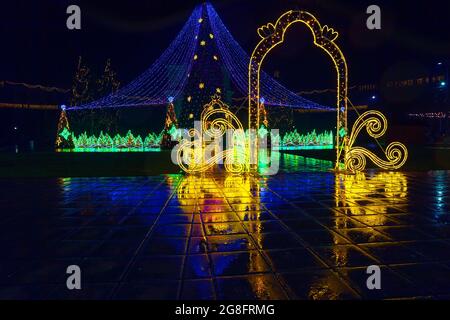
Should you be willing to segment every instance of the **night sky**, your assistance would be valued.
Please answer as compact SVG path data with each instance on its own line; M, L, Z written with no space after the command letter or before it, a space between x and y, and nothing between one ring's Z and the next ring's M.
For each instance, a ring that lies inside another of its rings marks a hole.
M146 69L164 50L176 35L193 10L195 2L183 1L102 1L54 0L30 1L19 0L15 1L2 1L0 9L1 43L1 57L0 80L23 82L70 88L79 54L94 72L101 72L106 58L111 58L113 67L124 85ZM340 34L338 41L348 60L351 84L376 83L387 74L406 63L418 70L450 57L448 1L358 1L314 0L281 1L243 0L217 1L211 0L217 12L235 38L247 52L251 51L258 40L256 29L267 22L273 22L285 11L292 9L303 9L311 12L323 23L334 27ZM269 73L278 70L280 74L280 81L293 90L334 87L335 73L327 56L312 44L312 37L303 25L297 25L289 31L284 46L275 49L264 67ZM365 26L366 17L365 10L372 2L380 5L382 12L382 31L370 31ZM66 29L66 7L71 4L80 5L82 12L82 31L70 31Z

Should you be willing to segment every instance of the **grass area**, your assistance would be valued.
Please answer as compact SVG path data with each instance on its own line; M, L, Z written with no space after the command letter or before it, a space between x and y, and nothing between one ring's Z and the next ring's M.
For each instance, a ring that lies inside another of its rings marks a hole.
M80 153L66 152L56 153L58 152L12 153L0 153L0 177L68 177L111 176L143 176L176 173L182 172L178 166L172 163L169 150L159 152L84 152ZM409 146L409 159L402 170L407 171L450 170L450 148L439 148L413 147ZM335 150L292 150L281 152L285 153L299 155L304 157L335 161ZM374 165L367 161L368 169Z
M175 173L180 173L179 167L171 162L170 151L162 151L159 152L106 153L104 152L83 153L53 152L20 153L16 154L12 153L4 153L0 154L0 177L70 177L93 176L129 176L152 175Z
M450 170L450 147L443 148L420 146L408 146L408 153L409 153L407 161L402 169L404 171L417 171L440 170ZM281 152L312 158L334 161L336 157L335 150L290 150ZM370 168L375 167L369 159L367 161L367 167ZM375 150L376 154L381 157L382 153Z

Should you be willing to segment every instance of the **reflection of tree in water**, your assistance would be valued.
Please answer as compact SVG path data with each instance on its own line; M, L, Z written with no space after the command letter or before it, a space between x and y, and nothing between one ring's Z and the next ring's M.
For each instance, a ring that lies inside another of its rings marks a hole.
M178 184L176 195L180 205L186 208L186 213L192 213L193 205L196 213L200 215L200 220L206 233L213 236L204 236L202 245L210 252L216 252L219 247L226 247L241 246L249 241L254 242L250 244L255 250L244 249L248 254L247 273L258 273L265 268L266 263L257 248L261 248L262 244L260 213L260 192L261 184L258 178L247 175L211 175L206 174L202 175L188 175L183 177ZM259 276L252 276L247 278L254 295L261 299L272 297L273 286L266 278ZM237 227L244 228L243 221L253 222L257 224L249 239L247 233L243 236L237 233ZM235 257L230 255L230 260L226 260L225 264L232 264ZM229 218L233 215L238 218ZM223 264L222 268L228 267Z

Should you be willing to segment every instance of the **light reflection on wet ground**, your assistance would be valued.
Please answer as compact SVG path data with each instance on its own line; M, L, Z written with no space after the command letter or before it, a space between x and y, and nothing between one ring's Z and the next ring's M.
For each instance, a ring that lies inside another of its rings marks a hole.
M331 164L325 161L311 160L295 156L283 156L281 174L267 177L220 175L190 176L175 175L144 177L35 179L2 179L1 222L0 298L72 298L219 299L348 299L375 298L450 297L450 248L449 171L436 171L427 173L371 172L359 175L341 175L330 172ZM83 273L83 290L76 292L65 289L66 267L71 264L79 265ZM382 291L366 290L366 266L375 264L382 267Z

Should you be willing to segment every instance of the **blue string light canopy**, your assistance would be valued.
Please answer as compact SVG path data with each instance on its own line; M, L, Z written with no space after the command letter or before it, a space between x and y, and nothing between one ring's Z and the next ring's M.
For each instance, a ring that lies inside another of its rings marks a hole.
M205 46L205 39L200 39L199 35L204 33L199 29L207 27L211 32L207 42L209 46L214 46L211 52L218 51L213 57L223 70L228 73L237 90L243 95L248 94L248 66L250 58L233 37L224 24L211 4L207 3L196 7L178 35L152 66L130 83L117 91L98 100L81 105L68 107L67 110L74 110L100 108L129 107L159 105L167 104L170 96L171 102L183 96L183 90L187 87L190 78L195 78L192 73L196 71L193 66L197 59L197 51ZM267 74L262 71L260 84L261 94L264 98L266 106L281 106L293 108L325 110L332 111L336 108L324 106L306 99L289 90ZM202 83L193 85L202 87L215 80L204 79ZM201 72L217 79L217 74L213 72ZM195 68L202 68L201 64L197 63ZM198 108L203 107L202 103Z

